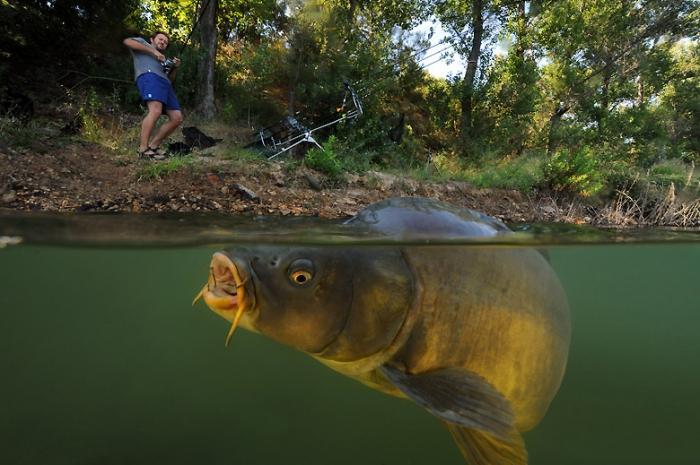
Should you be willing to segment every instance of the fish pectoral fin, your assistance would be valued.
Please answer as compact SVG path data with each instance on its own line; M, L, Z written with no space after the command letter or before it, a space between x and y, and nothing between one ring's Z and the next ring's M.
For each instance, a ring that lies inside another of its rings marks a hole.
M518 431L513 426L506 437L497 437L486 432L474 429L462 427L452 423L444 422L467 462L471 465L527 465L528 459L523 439Z
M490 433L504 439L509 437L513 426L513 413L509 402L492 386L482 377L469 371L457 369L442 369L414 375L386 363L379 370L400 390L411 399L445 422Z

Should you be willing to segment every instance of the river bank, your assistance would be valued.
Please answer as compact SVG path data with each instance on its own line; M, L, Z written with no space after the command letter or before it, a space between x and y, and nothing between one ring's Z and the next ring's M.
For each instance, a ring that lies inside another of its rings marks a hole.
M700 225L700 203L696 200L684 203L672 195L645 203L622 192L608 201L549 192L524 193L514 190L478 188L465 182L420 180L406 175L372 171L360 175L346 174L342 181L330 179L294 159L268 160L260 156L231 157L226 146L222 144L182 157L174 157L164 161L139 160L136 155L79 137L68 137L55 127L37 128L32 138L19 146L0 142L0 209L19 211L64 212L215 212L235 215L310 216L325 218L347 218L372 203L388 197L423 196L482 211L510 223L548 222L618 226L668 225L689 227Z

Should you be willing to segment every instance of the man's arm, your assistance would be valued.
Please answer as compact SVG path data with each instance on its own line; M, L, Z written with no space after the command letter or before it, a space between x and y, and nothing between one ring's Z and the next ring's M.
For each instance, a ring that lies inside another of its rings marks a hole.
M123 44L127 47L133 50L149 54L161 62L165 60L165 56L161 53L154 47L149 46L139 42L131 38L126 38L128 39L124 39Z

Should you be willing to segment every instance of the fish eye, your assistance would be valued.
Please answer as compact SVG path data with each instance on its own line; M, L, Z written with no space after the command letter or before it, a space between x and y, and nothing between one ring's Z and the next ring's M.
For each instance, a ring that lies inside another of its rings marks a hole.
M288 270L288 277L292 283L298 286L305 286L313 279L314 273L313 265L311 261L304 259L300 259L294 261L290 266Z

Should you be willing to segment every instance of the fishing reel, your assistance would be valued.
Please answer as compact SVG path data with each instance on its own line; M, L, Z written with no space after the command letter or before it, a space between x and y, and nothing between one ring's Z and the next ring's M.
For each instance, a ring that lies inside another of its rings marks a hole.
M171 58L166 58L161 64L163 70L165 74L169 74L175 66L176 64L175 60Z

